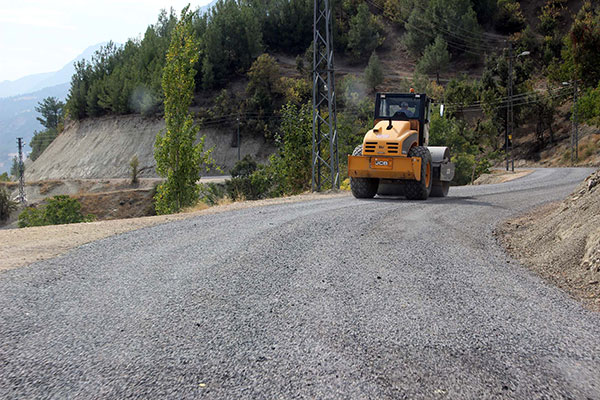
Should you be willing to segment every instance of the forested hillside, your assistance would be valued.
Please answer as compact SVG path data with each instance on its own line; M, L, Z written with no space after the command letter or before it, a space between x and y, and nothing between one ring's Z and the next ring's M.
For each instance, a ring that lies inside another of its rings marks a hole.
M578 122L597 126L600 117L600 12L598 3L561 0L522 2L514 0L339 0L334 3L334 41L336 53L340 155L349 153L372 123L373 91L404 91L412 87L446 104L446 116L433 118L431 129L432 144L451 145L458 168L457 184L467 183L502 158L507 114L510 59L513 66L515 125L514 143L522 144L522 157L533 157L562 139L557 129L572 118L571 104L574 80L579 84ZM284 147L286 140L295 141L295 152L309 151L310 137L292 138L299 132L310 132L310 113L305 107L311 101L312 36L313 0L219 0L208 14L195 13L192 22L200 53L195 67L196 95L192 108L203 127L239 126L243 135L261 136ZM121 47L109 43L91 59L77 64L66 106L67 118L78 119L113 114L161 115L163 110L161 82L166 53L177 18L173 13L163 12L140 39L130 40ZM587 153L598 151L598 141L591 143ZM303 160L300 171L310 167L309 160ZM290 191L305 190L308 181Z

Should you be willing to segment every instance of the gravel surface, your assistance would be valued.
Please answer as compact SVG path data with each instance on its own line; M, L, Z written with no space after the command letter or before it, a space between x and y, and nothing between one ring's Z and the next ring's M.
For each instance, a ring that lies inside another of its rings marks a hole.
M588 311L558 289L547 284L504 253L491 233L498 221L542 203L564 197L592 171L584 169L548 169L508 183L451 189L451 197L424 202L384 199L360 201L349 196L290 204L272 205L203 216L147 228L84 245L59 258L0 273L0 398L215 398L219 399L324 398L439 398L600 399L600 314Z
M201 215L225 212L253 207L278 204L285 204L318 199L342 197L345 193L306 193L296 196L250 201L237 202L223 205L215 206L197 211L184 212L176 214L122 219L63 225L55 225L14 229L0 229L0 271L24 266L34 262L53 258L63 254L74 248L84 244L118 234L168 222L190 218Z

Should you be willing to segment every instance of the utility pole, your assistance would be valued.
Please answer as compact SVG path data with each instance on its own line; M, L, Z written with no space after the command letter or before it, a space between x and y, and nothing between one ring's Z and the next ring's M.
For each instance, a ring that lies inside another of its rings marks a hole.
M238 116L237 118L237 143L238 161L242 160L241 159L240 140L240 120Z
M336 98L335 94L332 20L332 0L314 0L313 50L313 124L312 147L312 191L319 191L323 190L323 179L330 179L332 189L339 189L339 169L338 142L336 118Z
M506 170L509 171L509 151L510 153L510 158L512 165L511 171L514 172L514 156L513 149L514 121L513 92L514 80L513 76L514 64L514 60L522 56L530 55L530 51L524 51L515 57L513 55L513 44L509 40L509 58L508 89L507 87L508 92L509 102L507 110L507 119L505 139L506 163Z
M17 138L18 150L18 159L19 165L18 163L19 181L19 195L18 199L21 204L26 205L26 201L24 187L24 175L23 152L23 144L24 146L23 138Z
M578 161L578 123L577 119L578 109L578 92L577 79L574 79L574 92L573 115L574 140L575 154L575 163L579 162ZM572 154L573 156L573 151Z
M509 42L509 61L508 82L507 89L508 93L509 103L507 109L506 126L505 141L506 163L506 171L509 171L509 147L512 148L509 143L512 139L513 121L513 47L512 42ZM514 161L513 163L513 172L514 170ZM512 153L511 149L510 152Z

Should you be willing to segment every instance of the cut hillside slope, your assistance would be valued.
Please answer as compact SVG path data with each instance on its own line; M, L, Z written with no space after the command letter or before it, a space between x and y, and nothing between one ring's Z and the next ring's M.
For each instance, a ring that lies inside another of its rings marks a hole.
M575 190L571 196L562 202L547 205L528 214L507 221L498 229L501 239L511 254L522 261L545 279L562 288L591 308L600 311L600 169L590 176Z
M165 128L164 120L156 118L147 118L137 115L126 116L110 116L69 122L63 131L41 155L38 159L27 164L25 176L27 181L36 181L52 179L93 179L126 178L130 175L130 162L133 156L137 154L141 177L157 177L153 153L155 139L158 132ZM213 157L223 173L227 173L237 161L237 148L232 146L233 127L222 129L205 129L200 132L206 135L206 149L214 146ZM261 138L242 138L241 155L250 154L263 163L275 149ZM217 175L218 171L211 171L210 175Z

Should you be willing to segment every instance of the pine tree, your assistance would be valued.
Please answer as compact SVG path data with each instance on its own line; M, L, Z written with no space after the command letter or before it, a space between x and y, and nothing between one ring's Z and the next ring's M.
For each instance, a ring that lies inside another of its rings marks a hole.
M50 129L57 129L59 124L62 119L62 113L64 106L63 102L54 97L47 97L37 104L39 105L35 107L35 110L41 114L41 117L36 118L45 128Z
M450 59L450 55L447 48L447 43L442 37L438 35L435 40L435 42L426 47L425 51L422 57L419 61L416 68L419 73L428 74L436 74L436 80L437 84L440 84L440 73L447 69Z
M358 8L358 12L350 21L350 28L348 32L348 48L355 57L359 57L361 58L373 52L380 44L382 39L378 31L378 27L375 20L370 12L368 7L365 3L361 3Z
M383 69L380 61L376 53L377 52L373 52L370 58L367 66L364 72L364 79L366 84L371 90L376 91L377 86L383 82L384 76Z

